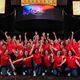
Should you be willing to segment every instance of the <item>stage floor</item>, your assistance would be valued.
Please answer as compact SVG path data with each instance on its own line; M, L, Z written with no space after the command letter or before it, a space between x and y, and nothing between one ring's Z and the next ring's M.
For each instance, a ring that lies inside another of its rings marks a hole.
M60 77L48 76L43 76L45 77L41 76L36 77L28 76L0 76L0 80L80 80L80 77Z

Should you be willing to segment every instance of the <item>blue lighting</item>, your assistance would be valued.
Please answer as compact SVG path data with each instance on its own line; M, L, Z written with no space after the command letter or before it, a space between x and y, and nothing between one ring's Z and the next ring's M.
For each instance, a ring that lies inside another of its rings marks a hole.
M23 15L28 14L31 12L32 8L32 6L30 5L26 5L28 6L24 6L23 9Z

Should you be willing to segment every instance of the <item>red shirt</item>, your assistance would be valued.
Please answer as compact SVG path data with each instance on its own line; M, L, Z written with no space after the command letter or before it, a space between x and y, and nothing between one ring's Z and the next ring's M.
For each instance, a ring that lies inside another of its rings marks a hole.
M73 46L72 44L73 49L77 52L78 52L78 43L76 42Z
M61 50L61 47L59 43L57 44L54 45L54 46L57 50Z
M77 52L76 57L79 57L80 58L80 54L79 52L78 54ZM80 64L80 59L79 59L78 60Z
M16 49L17 48L17 44L14 42L12 42L12 47L11 45L12 49Z
M54 68L58 68L62 61L62 56L57 57L59 56L55 56L53 57L54 63L53 69Z
M7 66L9 63L9 58L11 57L4 55L2 55L1 58L1 66Z
M16 60L17 60L21 58L23 58L23 54L18 53L17 57L16 55ZM14 63L16 64L20 64L22 62L20 61L18 62Z
M23 57L23 52L22 54L18 53L18 56L17 54L16 59L19 59Z
M67 51L71 50L72 46L72 45L71 41L70 43L66 45L66 49Z
M9 54L11 54L13 49L16 49L17 47L16 43L11 41L9 42L8 43L6 46L9 51Z
M32 65L31 62L32 64L31 60L32 62L31 58L24 60L24 65L30 68L32 67Z
M49 50L50 48L50 44L44 44L43 46L43 50Z
M9 52L10 55L12 52L12 41L11 41L9 42L8 43L6 46Z
M0 45L0 49L2 52L3 54L4 51L4 47L3 49L2 45Z
M18 45L17 48L18 50L22 50L24 53L24 47L22 45Z
M0 66L1 64L1 57L4 53L0 50Z
M66 58L67 62L67 66L71 68L77 68L77 66L75 62L76 59L75 56L72 56L71 59L68 55Z
M30 56L29 52L30 54L31 48L31 47L27 48L26 49L26 50Z
M43 63L42 62L41 57L41 53L40 52L36 52L34 55L33 60L34 58L34 63L39 64Z
M45 55L44 58L44 64L46 67L50 67L50 55Z

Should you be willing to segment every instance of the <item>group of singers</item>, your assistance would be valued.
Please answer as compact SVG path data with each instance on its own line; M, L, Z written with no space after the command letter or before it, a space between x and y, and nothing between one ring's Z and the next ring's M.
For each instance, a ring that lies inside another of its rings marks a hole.
M62 40L56 36L55 32L52 33L54 38L55 39L51 39L50 37L50 34L48 33L43 32L41 36L39 36L38 32L35 32L33 38L34 39L27 39L28 36L26 31L26 33L24 33L24 40L23 40L21 35L19 35L18 40L15 34L12 38L9 34L8 36L8 32L5 32L4 34L6 38L6 40L0 40L0 74L1 76L14 75L30 75L37 76L41 75L43 76L49 74L51 74L55 76L59 76L63 75L68 76L78 76L80 72L80 40L76 41L74 38L74 32L71 33L71 38L70 38L63 40Z

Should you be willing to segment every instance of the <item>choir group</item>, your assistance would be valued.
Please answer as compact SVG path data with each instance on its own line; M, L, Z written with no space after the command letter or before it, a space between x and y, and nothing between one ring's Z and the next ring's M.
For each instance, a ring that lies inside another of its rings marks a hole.
M50 34L48 33L43 32L41 36L37 33L39 32L35 32L33 38L31 39L27 39L28 37L27 33L24 33L24 38L22 41L22 37L23 36L19 35L18 40L15 34L12 38L9 34L8 36L8 32L5 32L4 34L6 38L6 40L0 40L0 75L3 76L9 75L7 76L14 75L30 75L37 76L41 75L43 76L49 74L51 74L55 76L59 76L63 75L68 76L78 76L80 72L80 40L76 41L74 38L74 32L71 33L71 38L66 39L62 40L56 36L55 32L52 33L54 39L52 39L50 38Z

